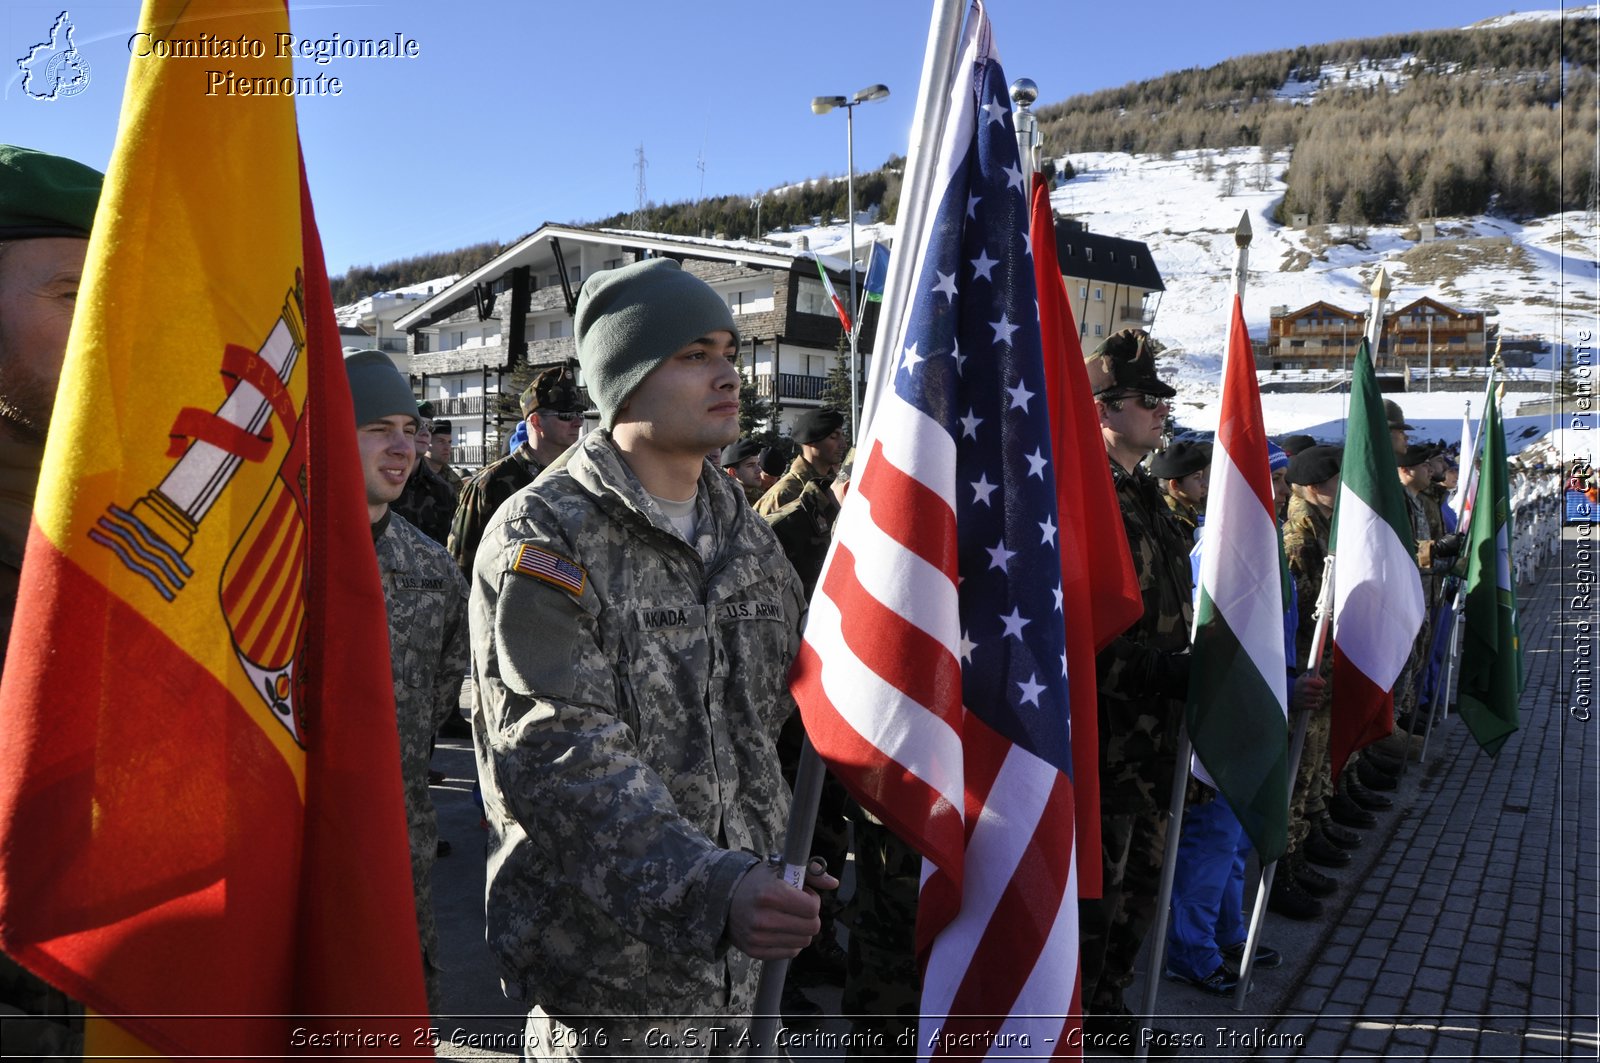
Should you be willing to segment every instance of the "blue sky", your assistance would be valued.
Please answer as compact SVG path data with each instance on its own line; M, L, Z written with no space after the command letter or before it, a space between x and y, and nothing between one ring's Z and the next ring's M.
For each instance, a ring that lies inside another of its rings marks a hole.
M633 207L636 193L635 151L644 145L648 195L656 203L755 190L845 170L845 116L811 114L809 98L885 82L893 95L859 108L855 125L858 170L906 152L932 0L811 0L787 5L748 0L385 0L368 4L291 3L292 29L302 37L372 38L402 33L418 43L417 59L342 59L321 67L299 59L296 73L338 75L345 85L341 97L301 98L301 136L330 271L486 240L516 238L546 221L585 222ZM1312 6L1272 0L1232 0L1220 5L1168 0L1105 4L1071 0L991 0L990 12L1007 77L1033 77L1044 102L1252 52L1400 31L1452 27L1511 11L1504 0L1354 0ZM0 140L63 154L104 169L110 157L139 4L133 0L3 0L0 17ZM21 93L15 60L46 35L65 3L75 25L77 47L91 65L91 84L76 96L42 103Z

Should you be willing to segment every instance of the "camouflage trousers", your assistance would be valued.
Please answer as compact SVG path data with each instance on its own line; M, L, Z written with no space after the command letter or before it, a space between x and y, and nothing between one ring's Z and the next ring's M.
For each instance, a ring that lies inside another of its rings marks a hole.
M1306 728L1306 734L1290 800L1287 851L1295 853L1306 838L1311 823L1326 814L1326 801L1331 794L1330 780L1329 747L1331 717L1327 705L1323 704L1311 712Z
M689 1016L679 1014L657 1015L557 1016L535 1005L527 1017L522 1038L522 1059L529 1061L553 1061L576 1060L594 1061L663 1058L711 1059L744 1055L749 1016L717 1013Z
M1426 661L1432 638L1432 625L1426 615L1414 641L1406 664L1402 670L1393 689L1397 729L1408 726L1412 715L1417 708ZM1423 730L1419 723L1418 732Z
M1083 1000L1086 1012L1110 1015L1123 1010L1123 991L1134 982L1134 963L1156 914L1168 821L1166 814L1152 805L1137 813L1103 813L1102 824L1103 896L1099 901L1080 901L1080 924Z
M858 811L852 818L855 832L856 888L841 917L850 928L847 952L847 973L840 1011L851 1020L851 1037L846 1053L848 1057L889 1056L915 1058L921 983L915 955L915 927L922 861L921 855L868 814Z

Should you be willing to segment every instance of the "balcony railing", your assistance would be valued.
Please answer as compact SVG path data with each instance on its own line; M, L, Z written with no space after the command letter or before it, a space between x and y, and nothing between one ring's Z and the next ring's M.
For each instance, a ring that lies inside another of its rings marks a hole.
M484 411L484 395L473 395L469 396L451 397L431 400L437 414L441 416L472 416L481 415Z
M468 445L466 446L454 446L451 450L451 465L457 465L482 466L485 462L485 447L481 445Z
M820 401L828 382L828 377L788 373L756 375L755 380L758 396L768 400L785 400L792 399ZM863 373L861 386L865 389L866 377Z

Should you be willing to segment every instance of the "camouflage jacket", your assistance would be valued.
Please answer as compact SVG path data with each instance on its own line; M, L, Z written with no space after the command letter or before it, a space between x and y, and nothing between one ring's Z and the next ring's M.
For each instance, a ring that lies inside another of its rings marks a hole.
M438 841L437 823L427 778L433 736L441 723L459 704L460 687L468 665L465 582L443 549L398 515L391 513L375 542L387 613L401 758L401 772L408 825L419 929L426 954L435 960L439 952L432 911L430 878Z
M1192 547L1196 541L1198 529L1201 525L1201 516L1193 507L1169 494L1163 494L1164 501L1183 531L1185 541Z
M447 549L470 582L474 558L486 527L498 508L516 491L533 482L544 467L534 454L531 446L525 442L510 454L484 467L466 481L461 491L448 538Z
M1315 629L1314 615L1317 600L1322 588L1331 529L1331 517L1307 499L1296 495L1289 500L1287 518L1283 526L1283 548L1288 569L1295 582L1298 610L1295 644L1297 670L1310 668L1309 653Z
M593 432L530 489L520 493L489 523L474 568L470 609L475 687L473 726L489 832L488 942L499 959L508 996L572 1015L749 1009L759 965L729 945L724 933L733 890L751 865L780 846L789 805L774 742L793 705L785 683L804 610L799 584L766 523L755 516L731 479L707 462L699 483L696 542L682 538L624 463L607 430Z
M1189 544L1151 477L1139 466L1131 474L1111 459L1112 480L1145 606L1142 618L1097 656L1103 808L1111 812L1137 810L1162 801L1162 790L1170 785L1170 764L1182 709L1181 701L1157 693L1156 682L1161 656L1187 650L1193 610Z
M769 517L782 507L797 500L808 483L819 480L825 488L831 483L830 479L801 456L795 456L789 469L755 504L756 513L764 517Z
M405 484L401 495L389 508L432 540L442 546L447 542L456 505L455 494L444 479L432 470L425 460L419 459Z
M775 533L784 553L800 577L807 600L812 596L831 542L833 527L840 505L825 480L811 480L795 499L765 517Z
M460 473L452 466L447 461L436 473L450 488L454 497L459 498L465 482Z

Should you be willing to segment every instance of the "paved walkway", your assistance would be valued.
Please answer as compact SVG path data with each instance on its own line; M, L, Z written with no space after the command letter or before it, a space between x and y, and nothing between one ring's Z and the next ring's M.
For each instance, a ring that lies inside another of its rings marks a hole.
M1482 754L1459 719L1451 718L1435 734L1425 766L1413 765L1349 867L1334 873L1341 884L1322 920L1307 925L1268 915L1263 940L1285 953L1284 966L1257 974L1245 1013L1191 988L1162 983L1155 1025L1183 1038L1182 1058L1515 1060L1527 1058L1600 1059L1600 816L1600 709L1592 704L1600 598L1573 606L1585 585L1593 591L1595 545L1568 528L1562 560L1522 593L1520 604L1527 676L1521 727L1493 761ZM500 997L492 959L482 941L483 835L470 796L471 756L464 742L442 743L435 763L451 777L433 792L454 854L437 865L435 892L444 952L444 1017L439 1020L440 1055L458 1059L515 1058L509 1040L521 1026L520 1009ZM1586 695L1595 718L1583 722L1568 711Z

